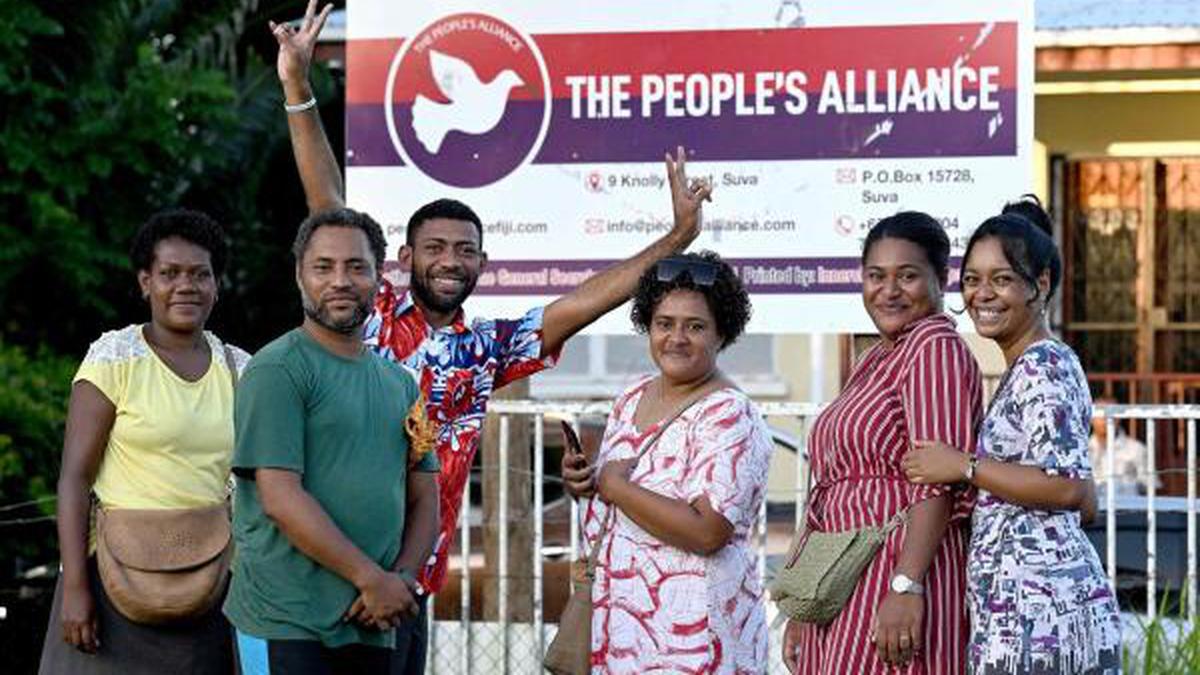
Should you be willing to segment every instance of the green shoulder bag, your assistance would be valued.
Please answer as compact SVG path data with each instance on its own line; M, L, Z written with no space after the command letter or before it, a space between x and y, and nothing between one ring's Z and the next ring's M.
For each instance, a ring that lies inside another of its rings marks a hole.
M777 574L770 587L771 595L783 616L803 622L821 625L828 624L840 613L852 594L865 569L893 529L907 521L907 510L902 510L883 526L870 526L839 532L827 532L808 531L806 536L798 538L787 566Z

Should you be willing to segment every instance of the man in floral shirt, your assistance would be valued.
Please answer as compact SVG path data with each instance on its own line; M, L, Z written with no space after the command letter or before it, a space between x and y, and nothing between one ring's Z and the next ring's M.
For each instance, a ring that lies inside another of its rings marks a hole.
M712 190L707 181L687 181L684 152L681 148L665 158L674 212L674 228L640 252L582 283L573 291L514 320L467 320L462 309L488 259L482 248L482 221L468 206L455 200L439 199L418 209L409 221L405 243L398 252L401 270L410 274L410 287L404 291L385 283L378 294L374 313L367 321L365 342L380 354L417 370L430 421L438 426L436 450L440 464L439 530L429 563L421 570L399 570L421 595L439 592L445 580L448 548L457 527L461 498L479 442L488 401L495 389L553 365L566 340L605 313L625 302L632 294L642 273L662 258L685 249L699 233L700 206ZM343 206L340 170L324 133L315 107L302 107L312 96L305 60L302 71L281 75L287 104L297 107L288 117L294 153L310 210L314 212ZM419 617L398 628L393 673L423 673L426 655L426 602Z

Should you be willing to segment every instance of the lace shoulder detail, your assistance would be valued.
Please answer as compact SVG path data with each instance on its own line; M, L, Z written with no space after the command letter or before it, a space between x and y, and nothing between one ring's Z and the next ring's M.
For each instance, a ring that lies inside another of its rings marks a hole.
M205 336L209 344L211 352L224 366L226 364L225 345L214 333L205 330ZM234 366L239 374L243 373L251 357L249 353L232 344L228 344L233 357Z
M84 359L84 363L117 363L143 357L148 355L148 347L137 331L141 330L140 324L133 324L122 329L105 332L91 344Z

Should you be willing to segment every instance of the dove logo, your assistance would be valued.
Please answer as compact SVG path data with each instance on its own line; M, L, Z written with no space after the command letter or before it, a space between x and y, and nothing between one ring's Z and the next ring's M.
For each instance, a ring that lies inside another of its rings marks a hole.
M430 154L437 154L447 133L453 130L472 135L484 134L492 130L500 121L507 106L510 93L514 87L524 84L512 69L506 69L489 83L482 82L470 64L463 60L430 49L429 60L436 82L451 103L439 103L420 95L415 98L412 108L412 125L418 140Z
M533 158L544 140L550 121L551 98L546 63L533 40L500 20L481 14L459 14L441 18L401 45L392 62L385 93L388 133L403 161L439 183L468 189L496 183Z

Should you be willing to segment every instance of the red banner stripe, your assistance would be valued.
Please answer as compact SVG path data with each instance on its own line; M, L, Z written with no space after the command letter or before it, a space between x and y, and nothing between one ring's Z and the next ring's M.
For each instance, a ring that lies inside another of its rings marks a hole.
M346 105L360 103L381 103L384 99L389 68L394 57L404 42L403 38L388 38L384 39L373 39L351 40L347 42L346 49L347 76L346 89Z

